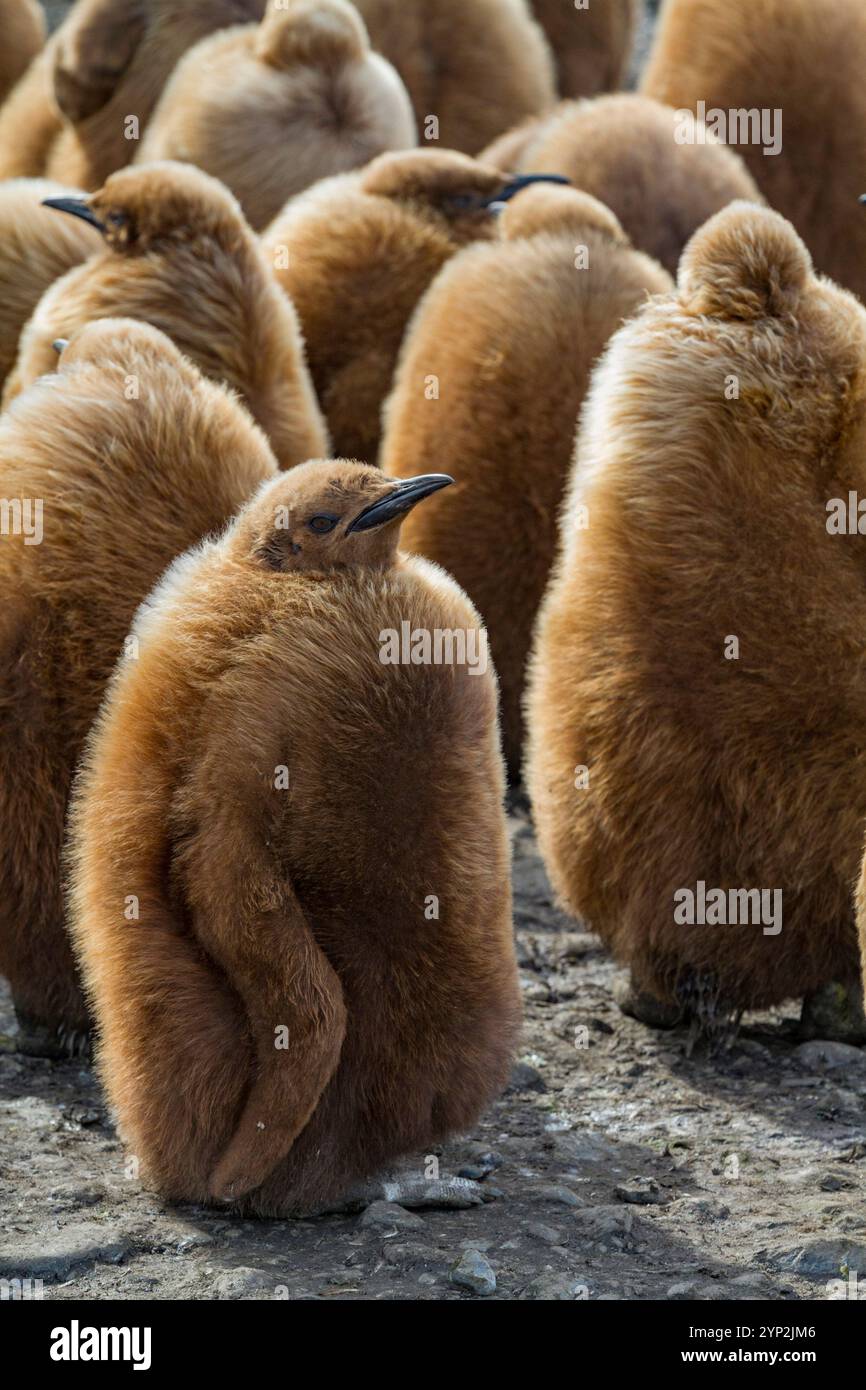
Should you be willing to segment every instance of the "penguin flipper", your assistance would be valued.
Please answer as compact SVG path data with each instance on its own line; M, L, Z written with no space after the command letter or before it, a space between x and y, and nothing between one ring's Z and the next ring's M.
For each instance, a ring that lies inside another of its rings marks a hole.
M232 980L245 1005L255 1051L255 1075L237 1127L209 1180L211 1197L231 1203L261 1185L306 1125L338 1063L346 1026L346 1011L340 980L315 940L291 885L281 884L281 905L256 915L242 935L234 933L234 940L242 943L230 965Z

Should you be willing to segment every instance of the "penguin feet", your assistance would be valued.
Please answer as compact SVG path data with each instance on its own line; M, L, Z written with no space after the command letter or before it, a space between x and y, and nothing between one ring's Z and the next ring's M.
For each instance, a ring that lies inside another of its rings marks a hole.
M355 1214L380 1201L396 1204L408 1209L459 1210L477 1206L495 1199L492 1192L485 1193L483 1184L470 1179L446 1176L430 1179L404 1172L394 1173L354 1186L340 1198L302 1213L303 1217Z
M56 1025L46 1024L16 1008L18 1031L14 1038L14 1049L22 1055L57 1060L69 1060L74 1058L89 1061L92 1054L92 1034L86 1029L73 1029L64 1024Z
M684 1008L677 1004L670 1004L639 988L629 975L618 977L613 988L613 998L623 1014L655 1029L671 1029L684 1020Z
M859 981L850 981L844 984L832 982L804 998L797 1036L805 1040L818 1039L860 1045L866 1042L866 1017L864 1013L862 991Z

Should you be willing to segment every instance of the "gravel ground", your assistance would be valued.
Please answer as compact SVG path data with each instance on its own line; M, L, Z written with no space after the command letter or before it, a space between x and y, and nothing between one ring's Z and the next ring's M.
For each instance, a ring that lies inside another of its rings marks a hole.
M527 1017L522 1046L509 1089L472 1134L405 1165L416 1192L401 1205L380 1199L364 1210L299 1221L241 1221L199 1208L167 1208L124 1172L124 1157L90 1069L0 1053L0 1124L4 1137L0 1171L0 1278L41 1280L45 1299L527 1299L811 1300L829 1298L828 1282L866 1268L866 1149L863 1118L866 1050L830 1043L797 1043L794 1009L751 1018L730 1050L714 1059L696 1051L689 1059L685 1030L657 1033L620 1014L610 993L617 973L598 941L556 912L526 814L513 814L516 918ZM464 1177L443 1199L473 1204L451 1209L425 1205L436 1200L436 1159L441 1178ZM11 1010L6 999L0 1026L11 1031Z

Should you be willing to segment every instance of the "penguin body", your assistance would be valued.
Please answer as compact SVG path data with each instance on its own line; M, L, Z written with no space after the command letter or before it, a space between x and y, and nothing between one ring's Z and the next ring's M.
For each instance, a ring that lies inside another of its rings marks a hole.
M78 196L78 191L41 179L19 179L0 182L0 388L16 359L20 335L43 295L53 282L101 248L102 244L98 231L80 220L64 219L61 223L53 211L41 205L47 197Z
M46 25L44 13L36 0L0 0L0 31L3 37L3 44L0 50L0 102L3 102L43 47L46 34Z
M559 895L631 967L634 987L692 1014L707 1031L747 1008L763 1008L858 976L852 896L866 819L866 685L862 673L864 536L838 533L836 501L866 488L866 313L854 297L813 275L807 251L788 222L769 210L735 203L705 224L685 250L676 295L655 301L614 336L590 387L577 448L573 488L562 514L560 554L538 623L528 698L528 783L542 852Z
M504 749L510 773L519 774L523 735L521 700L532 630L556 548L558 511L569 472L577 420L593 363L616 328L652 294L671 290L671 279L656 263L632 249L614 216L594 199L568 188L540 183L519 193L499 217L500 238L464 249L441 271L418 308L408 333L386 409L381 465L392 476L411 476L422 465L452 473L456 482L409 516L402 531L405 547L444 566L469 594L485 621L500 682Z
M0 420L0 710L0 819L3 841L0 857L0 971L8 977L24 1032L85 1032L89 1023L64 929L60 861L67 797L77 759L137 606L176 555L226 522L276 466L263 435L228 392L203 378L160 332L138 322L108 321L88 325L61 353L57 373L39 380Z
M224 537L181 559L143 607L136 622L141 660L120 667L94 734L75 798L73 934L100 1028L100 1070L126 1142L141 1160L143 1177L167 1197L240 1202L256 1215L284 1214L330 1200L398 1156L470 1125L504 1080L518 1016L494 675L455 663L382 663L382 636L406 623L414 631L478 629L478 616L454 583L434 566L395 551L400 508L414 498L368 466L311 462L261 490ZM143 904L138 930L123 927L115 905L129 891ZM443 480L415 479L415 499Z
M489 210L507 179L500 172L453 151L420 150L380 156L363 171L326 180L291 201L262 236L263 251L281 286L296 306L303 331L311 374L338 455L375 464L379 451L381 406L390 388L397 356L408 322L418 302L439 269L462 244L495 234L495 219Z
M474 155L498 135L527 116L547 110L555 101L555 75L550 49L525 0L359 0L356 6L365 22L373 48L390 61L403 79L414 107L421 142L429 140L442 149L455 149Z
M362 20L347 0L293 0L288 6L271 4L261 25L243 26L212 35L186 53L166 87L139 152L138 162L166 159L187 160L217 177L235 193L251 226L260 230L276 216L287 200L317 180L361 166L388 149L410 148L416 144L415 116L401 79L386 60L371 51Z
M586 97L621 88L625 82L638 13L638 0L594 0L581 6L575 5L573 0L532 0L532 12L546 34L554 58L559 93L564 97Z
M55 203L57 220L71 213L100 227L105 243L102 251L55 283L44 296L22 334L18 358L4 391L4 406L39 375L53 368L53 343L95 318L117 316L140 318L165 332L208 376L237 390L268 437L283 468L322 453L327 436L305 362L302 339L293 305L275 283L258 244L232 195L217 181L192 166L168 163L122 169L83 202Z
M200 39L224 26L260 20L266 0L128 0L79 0L18 84L0 115L0 177L44 175L89 190L100 187L111 173L131 161L164 85L183 53Z
M503 163L506 154L517 158L515 170L565 175L575 187L593 195L613 211L633 245L656 259L674 275L683 249L693 232L716 212L733 200L763 201L740 156L714 139L689 116L648 98L627 92L576 102L562 102L552 115L514 131L485 151L481 159Z
M866 189L866 105L861 78L866 60L866 10L857 0L667 0L641 86L645 94L680 108L696 109L702 101L708 123L720 112L726 139L737 148L766 200L793 223L809 248L817 269L866 299L866 211L857 209L857 200Z

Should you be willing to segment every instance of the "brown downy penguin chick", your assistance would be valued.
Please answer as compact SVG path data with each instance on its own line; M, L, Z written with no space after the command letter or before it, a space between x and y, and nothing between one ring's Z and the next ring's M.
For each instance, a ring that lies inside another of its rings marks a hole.
M708 126L718 125L721 137L737 147L766 200L793 223L808 246L817 268L866 299L866 213L858 220L852 214L866 174L866 97L862 88L866 63L866 8L861 0L666 0L642 86L648 95L677 107L705 111Z
M507 146L498 140L481 158L502 160L507 153L517 157L514 169L564 174L576 187L595 196L613 211L632 243L675 274L681 252L694 231L713 214L735 199L764 202L739 155L722 145L690 116L635 94L616 94L587 101L562 103L550 118L511 134ZM680 144L675 139L678 129L689 133L689 142Z
M143 323L104 320L86 327L62 350L57 373L39 380L0 420L0 495L3 505L0 539L0 894L0 971L9 978L27 1047L52 1047L60 1035L86 1030L89 1022L64 929L59 862L69 786L79 754L137 606L174 557L225 523L277 466L264 437L229 392L203 378L164 335Z
M526 0L356 0L374 48L394 64L409 91L420 134L444 147L474 154L526 116L548 110L557 98L552 55L541 28L532 17Z
M20 335L47 288L70 269L101 248L102 243L98 231L81 220L65 219L61 222L52 210L42 205L45 198L79 196L76 191L40 178L0 181L0 387L16 360Z
M44 45L46 33L45 17L41 7L35 0L0 0L0 33L2 40L0 47L0 102L5 101L6 97L26 71Z
M443 264L464 244L496 234L495 208L519 186L498 171L453 151L420 150L382 156L360 172L324 181L290 202L263 235L262 246L280 284L296 306L302 326L312 378L330 428L335 454L372 463L378 460L381 406L391 386L395 364L406 326L418 302Z
M638 0L592 0L580 7L572 0L531 0L532 12L546 34L555 62L558 90L563 97L584 97L619 89L625 81L638 14Z
M137 160L174 159L191 162L222 180L234 192L252 226L260 230L274 218L289 198L323 177L359 167L386 150L412 148L417 141L413 109L401 80L389 62L371 51L362 19L346 0L272 0L261 25L237 27L204 40L184 57L165 89L140 150Z
M685 250L675 296L654 302L616 334L593 378L578 439L573 490L561 518L561 552L539 619L530 678L527 777L542 852L558 893L631 968L634 987L691 1014L710 1032L743 1009L768 1007L835 982L857 981L858 960L852 896L866 821L865 535L846 523L851 496L866 494L866 312L855 298L813 274L807 251L789 222L767 209L737 203L707 222Z
M257 241L231 194L217 180L188 165L166 163L120 170L87 199L48 199L57 216L73 213L101 230L105 249L55 283L44 296L23 333L17 362L5 385L4 407L35 378L53 368L53 343L96 317L124 316L139 318L165 331L206 375L237 390L270 440L282 468L322 454L327 437L304 358L303 344L295 310L272 276Z
M571 461L577 419L593 363L618 325L652 294L669 292L673 284L661 266L631 248L614 216L593 198L569 188L537 183L509 202L500 219L501 239L464 249L441 271L418 308L407 335L386 410L381 465L392 476L411 476L423 459L433 468L449 468L457 483L411 515L403 527L403 545L443 566L464 588L484 618L500 683L504 751L511 776L519 775L523 736L521 701L532 630L556 548L556 520Z
M519 1017L495 684L476 612L456 584L435 566L397 550L401 517L448 478L423 476L399 485L366 465L317 460L263 488L224 537L179 560L141 610L135 626L140 658L121 664L90 744L73 814L72 933L100 1030L99 1066L125 1141L141 1161L144 1179L171 1198L240 1200L255 1214L282 1214L330 1200L400 1156L469 1127L505 1080ZM142 908L137 923L124 922L122 904L133 893Z
M266 0L83 0L79 0L16 86L0 112L0 178L48 175L90 190L99 186L114 170L128 164L167 79L186 49L219 27L260 20Z

